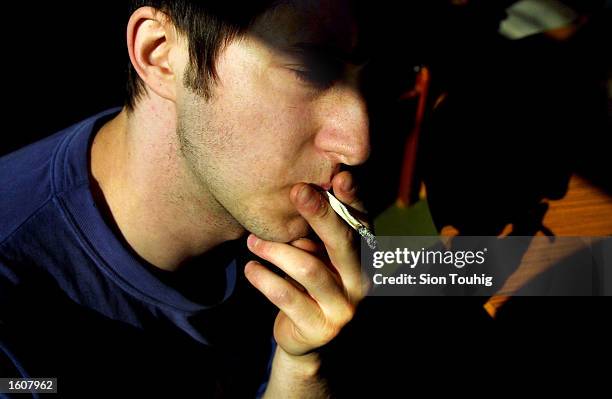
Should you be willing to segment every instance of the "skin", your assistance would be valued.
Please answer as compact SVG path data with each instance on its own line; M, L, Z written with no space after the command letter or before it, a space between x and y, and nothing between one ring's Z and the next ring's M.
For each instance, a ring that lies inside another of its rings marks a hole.
M369 156L369 133L365 102L357 88L360 67L344 62L336 80L323 86L303 78L308 65L288 47L298 42L326 43L348 55L355 50L357 30L347 2L322 0L293 2L260 19L246 35L232 42L221 51L217 66L218 80L213 87L211 100L206 100L182 85L188 58L186 42L162 14L150 8L141 8L131 16L126 35L131 61L147 88L131 114L124 110L97 133L91 150L92 176L119 232L136 253L154 266L175 271L190 260L204 255L221 243L248 235L248 247L252 252L288 273L284 279L253 260L243 268L247 279L280 309L273 329L277 345L267 397L325 396L326 386L317 376L321 361L317 349L330 342L353 317L357 305L364 295L355 233L333 211L321 193L313 189L312 184L333 189L338 199L353 208L366 212L356 195L355 185L348 170L338 173L340 165L358 165ZM304 238L312 230L321 242Z

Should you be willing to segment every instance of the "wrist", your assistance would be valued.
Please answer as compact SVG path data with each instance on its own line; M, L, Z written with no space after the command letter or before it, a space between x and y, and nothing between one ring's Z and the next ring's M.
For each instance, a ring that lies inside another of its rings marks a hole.
M274 361L285 370L290 372L301 379L317 378L321 367L321 358L319 353L315 351L302 355L291 355L279 346L277 346Z

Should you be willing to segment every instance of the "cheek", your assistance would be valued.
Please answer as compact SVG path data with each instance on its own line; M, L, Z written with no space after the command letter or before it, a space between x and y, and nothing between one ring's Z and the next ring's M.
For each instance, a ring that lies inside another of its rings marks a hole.
M223 76L215 103L215 125L222 128L217 130L217 141L226 144L223 152L224 162L232 179L250 190L263 190L285 184L305 177L303 172L313 160L308 159L312 151L309 143L313 143L316 127L312 115L313 101L304 97L304 92L284 75L271 69L259 68L248 62L222 63L219 74Z
M307 155L308 143L313 141L315 129L308 108L299 104L283 95L262 87L255 86L241 92L244 94L237 97L231 102L230 112L222 112L220 116L234 119L235 123L232 123L234 156L246 163L252 165L254 173L264 176L268 174L287 174L292 167L304 162L303 158Z

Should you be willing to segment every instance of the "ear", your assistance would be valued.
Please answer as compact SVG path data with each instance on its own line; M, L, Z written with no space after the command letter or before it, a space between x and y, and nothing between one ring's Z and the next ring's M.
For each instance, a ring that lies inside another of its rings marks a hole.
M143 7L136 10L130 17L127 28L127 44L130 60L137 73L144 82L147 88L161 97L174 102L176 98L176 82L180 77L172 56L178 49L178 39L174 28L168 17L163 13L151 7Z

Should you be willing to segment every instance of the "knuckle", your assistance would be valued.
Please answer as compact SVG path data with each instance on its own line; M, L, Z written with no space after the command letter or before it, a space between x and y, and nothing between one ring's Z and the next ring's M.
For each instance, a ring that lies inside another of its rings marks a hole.
M309 261L302 262L298 270L298 275L306 281L316 281L319 277L321 272L320 267L317 261L313 260L307 260Z
M286 306L292 304L294 300L294 296L292 292L289 287L284 287L277 289L273 290L270 294L270 300L278 306L281 307Z

